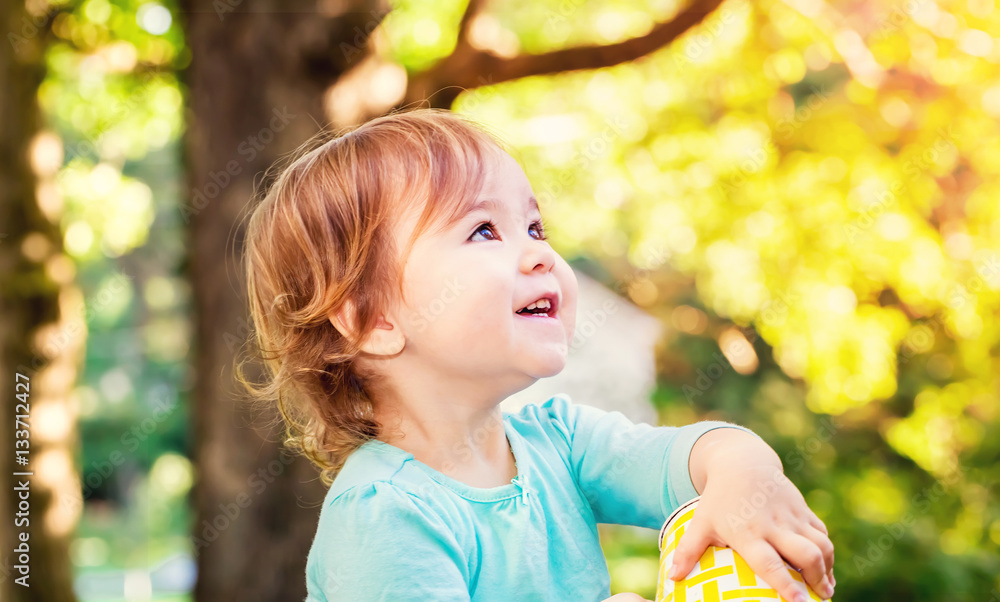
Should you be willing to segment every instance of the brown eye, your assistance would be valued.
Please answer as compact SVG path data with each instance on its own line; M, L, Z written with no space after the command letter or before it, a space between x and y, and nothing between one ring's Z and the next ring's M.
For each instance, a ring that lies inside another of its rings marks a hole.
M470 239L480 232L487 229L495 234L495 230L496 226L492 221L488 221L478 225L475 229Z

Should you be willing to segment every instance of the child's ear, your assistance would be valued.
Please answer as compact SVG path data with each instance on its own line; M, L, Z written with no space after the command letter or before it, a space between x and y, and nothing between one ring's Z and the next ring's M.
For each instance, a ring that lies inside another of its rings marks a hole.
M400 328L386 320L384 316L379 316L377 325L361 346L362 351L376 355L396 355L404 348L405 338ZM356 310L352 300L347 300L339 311L330 314L329 318L333 326L345 337L353 340L356 332Z

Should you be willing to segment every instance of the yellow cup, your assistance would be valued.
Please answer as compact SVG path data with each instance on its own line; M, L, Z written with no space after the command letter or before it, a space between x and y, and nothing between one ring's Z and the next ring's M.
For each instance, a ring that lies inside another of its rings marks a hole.
M676 547L684 533L685 526L692 518L700 498L696 497L677 508L666 520L660 531L659 538L660 562L655 602L691 602L770 601L777 600L789 602L782 597L748 566L744 559L729 547L709 546L693 569L683 580L675 581L667 577ZM800 572L786 562L787 569L801 591L807 594L810 600L823 601L806 583Z

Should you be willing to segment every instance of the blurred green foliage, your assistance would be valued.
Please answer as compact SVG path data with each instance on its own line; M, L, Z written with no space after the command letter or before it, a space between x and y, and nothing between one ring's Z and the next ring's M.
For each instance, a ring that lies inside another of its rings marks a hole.
M1000 277L1000 11L988 0L847 3L801 0L728 1L673 44L637 61L605 69L529 78L465 92L453 108L495 126L513 144L539 199L552 245L566 257L588 256L603 266L606 282L669 326L659 354L659 385L653 400L665 425L710 418L734 421L754 429L777 449L788 473L829 528L836 547L837 600L983 600L1000 588L1000 506L997 502ZM65 248L76 260L87 299L97 299L118 270L129 276L91 314L86 372L79 386L84 479L125 444L126 431L153 415L153 403L183 400L187 349L186 290L175 269L182 256L178 150L184 94L176 73L190 61L171 3L92 0L67 4L57 18L40 99L62 144ZM185 458L189 429L183 403L177 403L128 456L127 466L91 488L74 555L80 566L125 566L141 546L144 559L184 547L192 466ZM493 2L471 28L474 44L503 56L583 44L609 44L643 33L681 8L670 0ZM452 52L465 1L400 0L382 24L390 58L415 74ZM652 599L656 580L656 537L601 527L615 591L635 591Z
M177 553L190 554L188 495L194 475L189 456L191 424L183 395L188 384L185 360L191 338L186 305L187 285L176 272L183 257L183 231L178 210L182 179L179 150L183 119L183 96L177 73L190 60L170 2L86 0L51 5L52 27L46 58L47 74L38 94L49 128L39 152L62 165L51 189L39 190L42 201L60 205L65 251L76 261L77 281L85 296L88 336L85 366L77 387L80 445L77 467L81 472L83 512L70 553L79 577L94 576L98 585L109 569L145 569ZM77 592L81 599L92 599L102 588L84 584Z

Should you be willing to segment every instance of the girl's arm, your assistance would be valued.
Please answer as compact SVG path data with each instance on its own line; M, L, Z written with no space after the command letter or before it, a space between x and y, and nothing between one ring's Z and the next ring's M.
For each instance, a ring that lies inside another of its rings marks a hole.
M776 452L759 437L741 430L726 428L709 431L699 438L690 452L689 467L692 483L701 497L698 508L676 550L671 577L678 580L688 574L709 545L728 546L740 554L751 568L788 600L799 602L794 584L781 557L801 570L806 581L821 597L831 598L835 582L833 574L834 551L826 527L807 505L801 493L783 473L782 464Z

